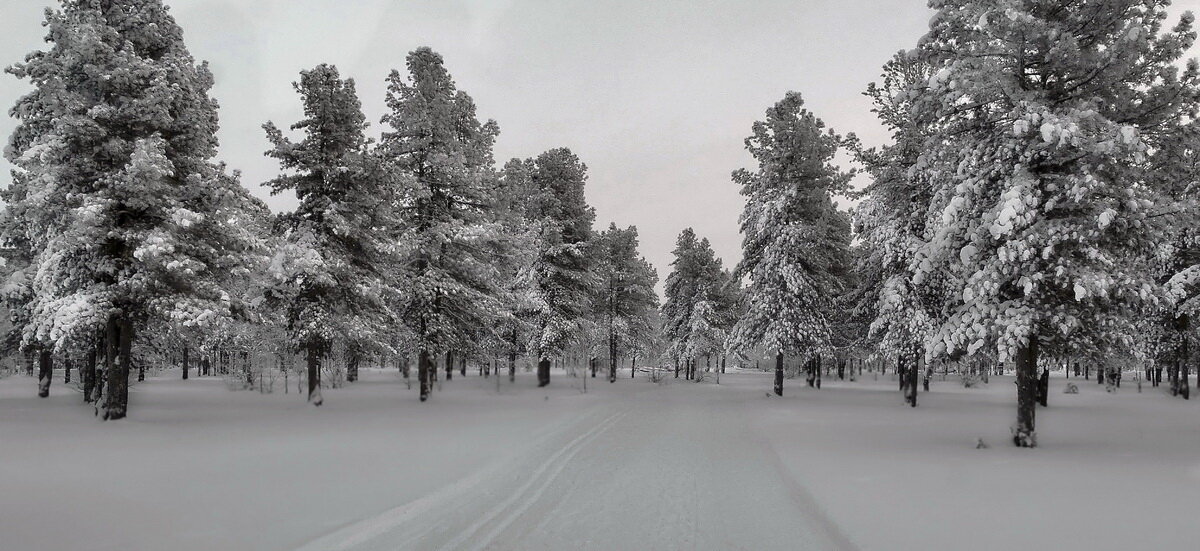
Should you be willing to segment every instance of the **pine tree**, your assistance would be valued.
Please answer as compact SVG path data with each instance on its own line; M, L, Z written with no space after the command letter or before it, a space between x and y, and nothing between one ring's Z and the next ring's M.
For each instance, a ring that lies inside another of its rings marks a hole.
M320 374L322 362L334 341L346 343L352 355L351 362L368 351L386 350L394 320L389 305L392 295L394 233L388 230L397 226L389 199L394 190L384 166L369 149L364 133L367 126L352 79L342 80L336 67L323 64L302 73L294 87L303 99L305 118L290 128L305 133L301 142L293 142L271 123L263 125L274 147L266 154L278 160L286 173L267 183L275 193L293 189L300 203L294 212L280 215L277 225L283 245L271 263L272 284L267 288L267 298L283 310L292 343L305 354L308 372L308 400L318 407L322 402Z
M667 344L666 355L676 364L676 377L682 361L686 379L694 376L696 362L699 357L717 354L723 349L724 336L728 331L732 314L727 273L706 238L697 239L693 229L687 228L678 237L671 271L665 282L665 301L662 308L663 337Z
M924 140L938 131L936 127L915 124L910 116L912 100L908 87L927 81L930 76L929 66L902 52L884 65L882 84L871 83L866 94L871 98L880 121L892 134L893 142L881 148L868 150L855 146L856 158L864 165L872 180L862 194L863 200L855 211L855 230L861 241L854 274L859 286L854 292L855 310L869 314L869 335L882 355L896 357L905 373L916 373L918 357L934 324L936 294L912 284L916 252L925 245L926 211L932 192L930 180L920 171L915 170ZM916 387L905 380L906 401L916 407Z
M804 108L801 96L793 92L767 111L767 120L754 123L752 136L746 139L746 147L759 163L757 171L737 170L732 177L748 200L740 222L743 236L743 259L735 269L735 277L749 279L746 310L729 336L729 349L742 350L763 347L776 352L775 394L782 395L784 355L794 354L814 357L830 349L829 321L834 298L842 291L849 266L849 222L845 214L837 210L831 195L845 191L850 175L837 169L831 162L844 140L826 129L823 122Z
M137 331L156 319L183 326L201 325L233 315L237 306L224 287L242 273L240 253L253 246L231 227L224 211L230 189L222 168L211 163L217 144L217 104L207 96L213 80L206 64L196 64L183 43L182 32L160 0L70 0L46 16L50 49L33 53L8 71L33 83L34 90L19 100L12 112L21 121L5 153L22 174L20 214L29 246L31 283L28 321L22 330L25 344L66 354L91 350L101 331L107 344L104 360L108 386L103 407L106 420L126 416L130 350ZM21 236L5 235L5 242L19 241Z
M599 292L596 297L596 311L602 312L602 327L607 345L607 354L609 361L609 382L615 382L617 374L617 363L623 346L626 353L645 347L647 336L652 335L651 313L658 308L658 297L654 290L658 280L657 272L638 252L638 233L635 225L622 229L611 223L609 228L598 236L596 270L600 279Z
M440 55L427 48L420 48L407 55L408 78L396 70L389 76L387 103L390 111L382 120L392 130L385 132L381 145L391 167L410 180L400 203L403 208L404 220L400 269L405 275L404 293L395 306L398 314L414 334L412 341L417 351L421 401L426 401L430 392L435 358L452 349L469 348L480 328L491 328L502 317L497 267L492 256L502 227L489 215L494 167L492 148L499 129L495 122L479 123L472 98L457 88Z
M1190 13L1174 29L1163 31L1167 0L1100 0L1065 4L1056 0L1012 0L1002 3L979 0L937 0L931 30L911 56L930 67L932 77L909 87L913 123L938 129L920 141L920 156L913 170L932 182L925 243L915 256L912 284L937 295L938 323L925 348L929 358L994 350L1001 361L1015 361L1018 378L1018 413L1012 436L1016 446L1036 446L1034 418L1039 353L1061 358L1083 348L1103 351L1132 345L1133 311L1155 297L1147 262L1136 262L1140 251L1153 250L1160 239L1155 217L1155 192L1143 169L1156 141L1195 114L1199 71L1194 61L1183 70L1176 64L1193 40Z
M520 314L530 326L526 350L538 360L538 387L549 385L551 360L564 352L567 346L584 336L588 308L597 284L589 257L595 213L587 204L584 195L587 168L569 149L560 148L548 151L525 163L529 180L527 186L530 191L525 209L525 218L536 233L536 251L531 264L524 267L518 277L524 294Z

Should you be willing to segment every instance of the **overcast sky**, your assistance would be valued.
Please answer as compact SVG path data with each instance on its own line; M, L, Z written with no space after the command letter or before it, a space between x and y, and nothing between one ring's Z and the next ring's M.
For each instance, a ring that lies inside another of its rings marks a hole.
M751 162L742 145L752 123L789 90L802 92L810 108L840 133L854 132L872 146L886 140L861 93L893 52L913 46L926 29L930 13L921 0L168 0L194 57L209 61L217 81L213 93L221 105L220 158L243 172L243 183L277 211L293 208L294 197L271 196L259 185L273 176L278 166L261 154L269 147L260 126L268 119L286 127L301 117L299 101L291 86L299 71L323 62L336 64L344 76L354 77L374 134L383 111L384 79L392 68L403 69L405 53L426 44L442 54L459 87L475 98L481 118L496 118L502 130L496 149L496 161L533 156L553 147L568 146L589 166L588 200L597 210L597 227L638 225L643 252L665 279L676 235L687 226L709 239L730 268L741 256L737 221L743 204L729 173ZM0 18L0 65L9 65L43 44L42 11L52 0L4 0ZM0 77L0 105L6 111L28 87L7 74ZM0 116L0 136L8 137L15 121ZM1200 0L1181 0L1175 7L1200 11ZM9 182L8 165L1 161L0 184Z

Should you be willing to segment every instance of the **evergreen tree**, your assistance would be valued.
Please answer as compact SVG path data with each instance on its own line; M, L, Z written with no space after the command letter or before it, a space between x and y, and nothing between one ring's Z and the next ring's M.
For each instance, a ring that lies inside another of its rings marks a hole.
M855 148L856 157L865 167L872 180L862 193L863 199L855 212L855 232L861 240L854 273L858 287L846 299L855 301L854 309L868 318L869 336L882 356L895 356L906 373L915 374L919 355L935 321L936 293L912 284L915 254L925 245L926 211L932 192L930 179L915 169L924 139L939 131L936 127L915 124L909 114L913 97L907 91L915 84L927 82L930 75L929 66L901 52L884 66L882 84L870 84L866 94L873 100L875 114L892 134L892 143L877 149ZM916 406L916 386L905 382L906 400Z
M417 349L421 400L427 400L431 387L435 358L450 350L468 348L481 328L493 328L502 315L497 267L492 258L501 227L490 215L494 172L492 148L499 129L495 122L479 123L472 98L457 88L440 55L427 48L420 48L407 55L408 78L394 70L389 77L387 103L390 111L382 120L392 129L384 134L381 145L392 168L410 180L400 201L404 215L400 268L405 275L404 293L395 306L401 318L414 334L412 341Z
M364 132L367 126L352 79L342 80L336 67L324 64L303 72L294 86L303 101L305 118L290 128L305 133L301 142L292 142L271 122L263 126L274 147L266 154L278 160L286 173L267 183L275 193L293 189L300 203L295 211L280 216L277 223L282 245L272 262L267 298L283 310L293 346L305 353L308 375L308 397L311 404L321 406L320 377L322 361L335 341L347 343L354 363L365 352L386 350L394 321L389 306L393 288L391 279L395 221L388 198L393 190L386 169L368 147Z
M538 360L538 387L549 385L551 360L563 353L567 346L583 337L588 310L597 283L589 257L595 213L587 204L584 195L587 168L569 149L561 148L548 151L525 163L529 180L525 217L536 233L536 251L532 263L524 268L519 276L523 293L521 314L529 325L527 351Z
M1069 3L1052 0L1011 0L1001 3L979 0L937 0L930 31L911 55L931 68L932 77L909 88L913 123L939 129L922 140L915 170L932 183L925 243L915 256L912 284L937 294L938 324L925 349L930 358L994 349L1001 361L1015 361L1018 379L1018 414L1012 437L1017 446L1036 446L1034 417L1039 354L1063 357L1083 347L1102 351L1131 345L1135 309L1155 298L1148 263L1135 261L1141 251L1152 250L1160 240L1155 217L1155 192L1144 169L1157 136L1170 135L1181 122L1195 116L1199 72L1194 62L1181 70L1177 63L1194 39L1190 13L1174 29L1163 31L1167 0L1098 0Z
M697 239L693 229L687 228L678 237L671 271L665 283L665 301L662 309L663 337L667 345L666 355L676 364L676 377L682 361L686 379L693 378L697 357L718 354L723 348L723 337L728 330L728 321L732 316L727 273L706 238Z
M155 319L178 325L200 325L235 314L236 305L225 289L230 280L245 274L239 254L250 247L221 210L230 203L230 182L211 160L216 150L217 104L207 96L213 80L206 64L196 64L184 45L181 31L160 0L67 0L59 11L47 11L46 22L51 49L32 53L8 71L33 83L34 90L19 100L11 112L20 120L5 155L18 167L20 184L6 199L23 203L10 211L23 219L24 236L5 235L6 243L28 240L30 285L29 318L23 329L24 344L62 353L92 350L99 332L104 332L107 388L103 409L106 420L126 416L130 351L136 332Z
M740 222L743 235L743 258L735 272L736 278L748 277L746 313L740 317L729 338L729 349L747 350L760 346L776 352L775 394L782 395L784 355L805 354L815 357L830 348L829 322L834 298L842 291L849 266L849 222L845 214L837 210L831 195L845 190L850 176L837 169L831 162L844 140L826 129L823 122L804 108L801 96L793 91L768 111L766 120L754 123L752 136L746 139L746 147L759 163L757 171L737 170L732 177L748 200Z
M617 374L617 363L623 345L626 353L644 347L647 337L652 334L651 313L658 308L658 298L654 288L658 280L657 272L638 252L638 234L636 226L622 229L611 223L609 228L598 236L596 268L600 281L595 310L602 313L602 327L607 345L607 354L609 361L609 382L615 382Z

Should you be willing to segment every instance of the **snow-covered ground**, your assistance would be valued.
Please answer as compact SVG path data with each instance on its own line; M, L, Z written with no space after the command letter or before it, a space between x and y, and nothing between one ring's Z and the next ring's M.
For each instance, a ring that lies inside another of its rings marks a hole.
M0 550L55 549L285 550L290 549L1047 549L1197 549L1200 539L1191 528L1200 510L1200 403L1168 398L1155 388L1139 394L1130 383L1113 396L1091 381L1080 382L1080 395L1062 394L1063 379L1052 379L1049 409L1038 410L1040 449L1015 449L1007 441L1015 391L1011 378L995 377L985 388L965 389L955 381L936 381L915 410L904 405L890 375L805 390L802 379L789 380L783 398L768 396L769 374L729 373L718 385L670 379L663 385L623 378L613 385L592 378L584 395L579 382L556 371L552 387L538 390L524 372L514 386L472 376L451 381L423 405L393 372L367 371L362 382L326 392L326 405L312 409L298 394L230 392L219 378L179 381L172 371L134 387L130 419L107 424L93 419L77 395L56 381L49 400L34 397L34 380L20 375L0 380ZM975 449L980 437L991 447Z

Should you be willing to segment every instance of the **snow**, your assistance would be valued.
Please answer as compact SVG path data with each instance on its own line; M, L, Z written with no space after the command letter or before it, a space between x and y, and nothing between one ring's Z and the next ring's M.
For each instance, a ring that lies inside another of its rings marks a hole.
M0 543L4 549L474 549L962 549L1190 549L1195 542L1187 527L1200 500L1200 404L1167 397L1159 388L1137 392L1130 376L1118 394L1108 394L1093 381L1075 381L1081 393L1067 396L1060 373L1051 380L1050 408L1038 408L1039 449L1016 449L1007 442L1016 407L1012 377L992 377L990 385L969 389L937 375L916 409L903 405L891 375L864 374L854 383L827 379L819 392L788 380L783 398L768 396L771 374L731 369L717 386L670 379L660 386L624 371L616 385L589 381L587 394L559 370L548 389L535 389L531 375L520 373L517 384L457 376L423 405L393 371L364 370L362 382L327 391L321 408L305 405L303 394L270 394L227 391L220 378L182 380L172 371L133 387L131 419L100 423L56 375L50 399L34 398L35 380L21 375L0 380Z

